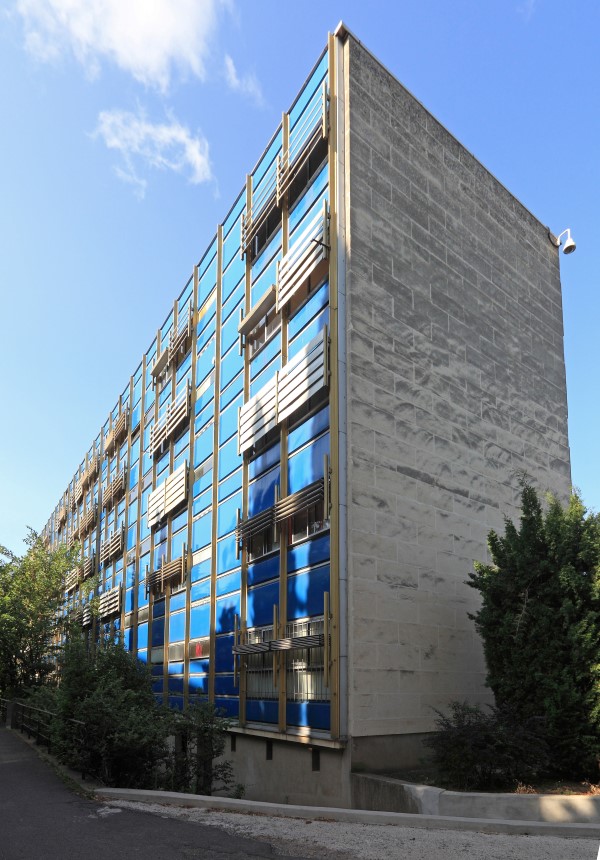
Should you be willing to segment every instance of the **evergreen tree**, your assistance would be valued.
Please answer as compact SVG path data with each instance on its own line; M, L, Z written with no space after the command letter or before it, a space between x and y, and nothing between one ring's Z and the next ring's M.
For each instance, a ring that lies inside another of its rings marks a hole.
M588 513L578 495L574 493L565 508L556 498L550 497L545 511L535 489L524 481L521 496L521 517L519 527L506 519L504 537L490 531L489 546L494 565L476 564L469 583L482 594L482 607L473 617L483 641L488 671L487 679L499 707L507 707L524 722L536 716L550 743L553 770L562 775L596 777L600 750L600 520L597 514Z

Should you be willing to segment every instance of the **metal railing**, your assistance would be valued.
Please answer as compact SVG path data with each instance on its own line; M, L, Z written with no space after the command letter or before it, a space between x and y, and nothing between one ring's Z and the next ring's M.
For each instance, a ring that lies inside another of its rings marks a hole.
M57 715L55 712L35 707L22 702L0 698L0 723L5 725L10 722L9 728L19 730L29 738L33 738L38 745L44 745L50 753L53 735L52 724ZM85 749L85 723L69 717L65 722L71 727L74 743L79 745L80 750ZM79 757L82 764L82 779L86 776L84 765L85 758L83 755Z

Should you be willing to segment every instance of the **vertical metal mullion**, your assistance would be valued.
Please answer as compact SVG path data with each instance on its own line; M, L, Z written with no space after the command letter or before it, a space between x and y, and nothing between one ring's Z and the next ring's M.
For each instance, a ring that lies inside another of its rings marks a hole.
M285 635L285 628L287 617L287 520L280 529L279 627L279 631L274 629L273 633L274 639ZM279 729L284 731L287 724L287 651L280 655L278 688L279 692ZM284 498L288 493L287 468L287 446L288 440L287 419L280 426L280 497ZM288 251L289 245L289 211L288 196L287 191L282 198L282 259ZM287 319L287 306L281 310L281 356L282 368L287 364L288 342ZM289 115L284 112L282 120L282 148L284 152L289 152Z
M150 589L148 593L148 661L152 667L152 631L154 599L155 599L154 590ZM160 387L155 377L152 382L155 393L154 402L154 422L153 426L155 429L158 421ZM150 539L150 561L148 568L147 576L154 571L154 563L153 565L155 532L151 530ZM155 458L151 446L152 472L152 489L155 489L157 471ZM158 328L156 339L156 358L158 358L159 352L159 344L162 350L162 337L161 330ZM164 700L164 683L163 685L163 702ZM163 656L163 666L164 664L164 654Z
M169 644L168 633L170 625L170 606L171 584L169 583L166 589L162 589L165 602L163 642L163 701L168 704L169 652ZM176 362L171 363L169 355L168 373L171 377L171 404L175 403L176 393ZM167 543L166 556L167 562L171 562L172 518L167 514ZM174 459L174 439L170 436L166 442L169 447L169 475L173 473ZM176 299L173 306L173 319L169 339L175 333L178 317Z
M247 578L248 556L247 546L243 544L241 559L240 598L240 640L244 641L247 631ZM247 680L246 664L247 658L240 655L239 689L239 723L242 727L246 722ZM251 310L251 277L252 273L250 253L245 254L245 314ZM242 466L242 515L248 513L248 460L244 454ZM246 346L244 350L244 378L243 399L246 403L249 399L250 383L250 367L249 350L247 338L245 338ZM246 213L251 212L252 196L252 177L248 174L246 186ZM239 418L238 420L238 447L239 445Z
M143 355L142 364L139 436L139 474L137 487L138 515L136 531L135 558L136 574L134 578L134 608L132 613L133 643L133 650L137 655L138 643L138 605L140 580L139 575L140 571L141 521L142 517L141 510L141 505L143 478L142 472L143 454L143 437L145 425L145 408L146 390L145 385L146 379L147 361L146 354ZM130 415L133 416L133 384L130 405ZM131 448L132 421L131 417L129 430L130 438L130 450Z
M222 295L222 269L223 225L219 225L217 231L216 303L215 312L216 316L215 347L214 400L212 507L211 560L210 628L209 697L209 701L214 702L216 642L216 587L217 565L217 521L218 499L218 463L220 396L221 343Z
M127 422L127 452L126 459L127 467L124 478L123 497L125 501L124 512L124 529L123 552L122 594L121 616L120 617L121 622L120 629L123 638L125 611L125 600L127 565L127 544L128 522L129 499L128 482L128 472L131 454L131 421ZM133 376L130 376L129 387L129 408L131 412L131 406L133 394ZM120 399L120 415L123 408L121 394Z
M98 453L99 458L98 481L98 515L96 527L95 550L96 566L96 570L93 574L93 578L96 583L95 592L97 592L100 579L99 573L100 561L100 547L102 540L101 528L100 526L102 511L101 500L102 502L101 476L102 455L100 450ZM90 629L89 627L92 647L95 648L95 642L97 626L96 618L94 616ZM82 501L84 511L85 509L85 492ZM87 469L88 459L87 455L85 459ZM101 451L103 446L101 438Z
M199 279L198 266L194 266L193 275L193 288L191 300L191 368L190 423L189 453L188 458L189 465L187 478L188 482L188 535L186 555L186 561L188 573L186 577L185 624L184 641L184 706L189 705L189 651L191 612L191 571L192 561L191 542L193 518L193 501L194 467L193 459L194 443L194 426L196 391L196 365L197 331L196 313L198 308L198 285Z

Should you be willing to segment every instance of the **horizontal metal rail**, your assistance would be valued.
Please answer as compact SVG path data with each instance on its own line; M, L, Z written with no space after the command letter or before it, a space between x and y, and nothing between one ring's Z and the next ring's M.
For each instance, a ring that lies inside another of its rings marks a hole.
M53 724L57 716L56 712L46 710L29 705L23 702L0 699L0 716L4 715L5 723L9 712L12 709L12 728L17 729L31 738L35 739L36 744L46 746L49 752L52 747ZM71 718L67 718L65 722L72 729L75 741L79 746L81 753L85 747L85 725L83 721ZM82 767L82 778L85 778L84 756L80 755Z

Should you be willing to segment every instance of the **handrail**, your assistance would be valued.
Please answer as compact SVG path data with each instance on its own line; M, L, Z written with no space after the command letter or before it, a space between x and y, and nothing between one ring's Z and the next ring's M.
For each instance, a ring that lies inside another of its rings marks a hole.
M0 699L0 715L4 716L5 723L9 712L9 706L12 705L11 728L19 729L23 733L27 733L28 738L34 737L37 745L44 744L50 752L52 744L52 721L58 716L56 712L43 709L15 700ZM74 733L82 751L85 746L85 725L83 721L72 718L66 718L65 722L76 729ZM80 757L82 768L82 778L85 779L84 756Z

